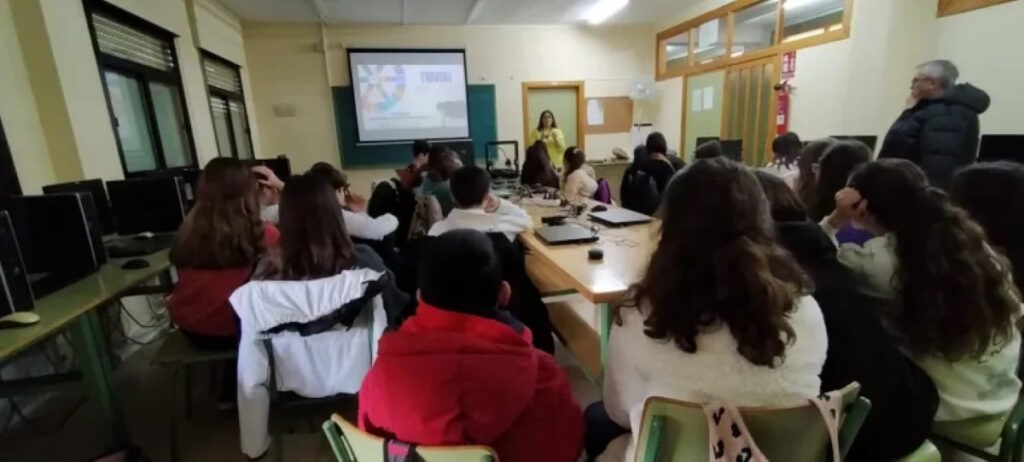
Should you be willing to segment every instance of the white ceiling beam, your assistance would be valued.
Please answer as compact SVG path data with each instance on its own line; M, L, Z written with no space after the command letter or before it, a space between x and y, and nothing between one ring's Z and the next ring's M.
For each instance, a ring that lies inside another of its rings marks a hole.
M470 24L475 21L481 12L484 4L487 0L475 0L472 6L466 19L465 24Z

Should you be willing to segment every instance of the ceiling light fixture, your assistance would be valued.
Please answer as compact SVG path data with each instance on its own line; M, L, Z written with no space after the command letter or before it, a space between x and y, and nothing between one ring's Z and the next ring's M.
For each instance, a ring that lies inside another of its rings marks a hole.
M625 7L629 2L629 0L600 0L593 5L585 15L587 22L592 25L600 24Z

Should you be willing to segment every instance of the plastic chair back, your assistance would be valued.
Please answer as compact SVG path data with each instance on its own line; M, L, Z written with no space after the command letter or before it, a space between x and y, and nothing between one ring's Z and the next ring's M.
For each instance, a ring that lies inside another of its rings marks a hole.
M385 439L365 432L335 413L331 419L325 422L322 426L338 462L384 462L384 449ZM498 458L491 448L483 446L417 446L416 451L424 462L497 462Z
M703 461L709 458L709 431L702 405L659 397L653 397L646 400L637 449L636 460L645 462L664 461ZM829 434L819 412L811 403L797 406L783 407L739 408L745 423L761 451L770 459L791 462L821 462L831 456ZM854 383L841 390L846 408L839 430L840 452L845 456L870 408L870 402L859 396L859 385Z

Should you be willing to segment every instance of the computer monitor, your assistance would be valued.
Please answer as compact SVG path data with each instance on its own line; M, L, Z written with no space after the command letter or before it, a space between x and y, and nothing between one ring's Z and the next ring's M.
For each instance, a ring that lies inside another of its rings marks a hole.
M123 235L131 235L146 232L160 233L165 232L175 232L180 226L186 213L185 184L181 177L157 177L114 181L106 182L118 234Z
M718 140L721 146L724 157L725 157L738 162L743 162L743 139L722 139Z
M978 157L978 162L1011 161L1019 163L1024 163L1024 135L997 134L995 135L981 135Z
M714 141L718 141L721 137L713 136L700 136L696 138L696 141L695 146L698 147L704 144Z
M874 153L877 142L877 136L869 135L835 135L830 137L832 138L840 140L854 140L859 141L864 144L868 146L871 151Z
M43 192L46 195L77 193L87 193L91 194L94 205L96 209L101 226L103 235L116 233L116 227L113 214L105 187L102 179L91 179L87 180L59 183L41 187Z
M257 159L253 161L253 165L262 165L270 168L279 179L286 182L291 176L292 172L290 161L287 156L283 155L278 156L278 157L270 159Z
M462 164L466 166L471 165L475 165L474 148L472 139L444 141L438 143L444 145L456 152Z

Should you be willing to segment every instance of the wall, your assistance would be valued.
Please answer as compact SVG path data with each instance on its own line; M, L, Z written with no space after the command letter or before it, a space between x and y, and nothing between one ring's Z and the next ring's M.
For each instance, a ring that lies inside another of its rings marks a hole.
M980 119L982 133L1024 133L1024 126L1021 122L1024 94L1021 90L1021 80L1024 75L1024 61L1020 57L1020 50L1024 50L1024 32L1020 27L1020 21L1024 16L1024 2L1017 1L938 19L936 27L937 37L934 43L939 57L949 59L958 65L962 81L970 82L987 91L992 99L992 106Z
M346 47L466 48L468 82L495 84L499 140L523 140L522 97L521 82L584 80L586 97L627 96L634 77L653 74L653 53L650 27L613 27L591 28L559 26L330 26L325 31L328 53L321 52L319 27L312 25L245 24L245 44L257 107L256 114L262 129L261 139L267 152L288 152L297 168L302 169L317 161L337 162L337 143L327 86L349 85ZM629 134L587 135L585 142L590 158L610 157L612 148L618 146L629 150ZM386 178L388 171L378 170L372 174Z

